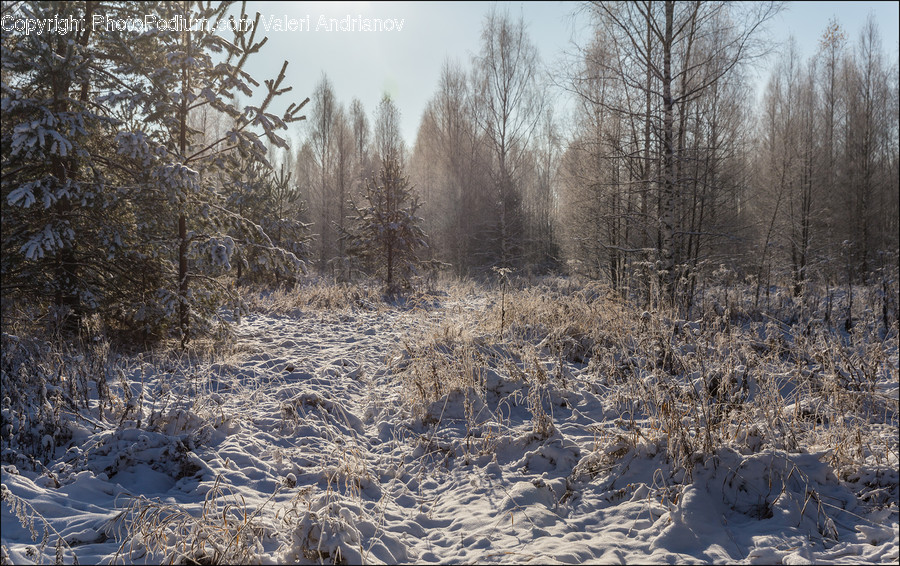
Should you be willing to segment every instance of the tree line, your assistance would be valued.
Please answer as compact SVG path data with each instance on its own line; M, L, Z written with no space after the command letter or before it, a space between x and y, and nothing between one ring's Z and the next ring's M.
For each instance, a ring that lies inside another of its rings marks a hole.
M677 304L690 305L700 275L726 264L755 285L756 297L772 283L788 280L796 297L803 293L811 279L841 281L848 266L857 281L865 280L875 269L896 263L898 244L898 64L885 61L876 25L871 18L854 46L835 21L824 31L816 53L803 63L791 38L778 56L759 107L754 103L750 64L771 48L755 38L760 27L776 13L777 5L706 2L625 3L597 2L588 6L595 32L569 79L579 102L577 125L562 163L561 212L568 219L564 247L579 269L617 285L646 286L658 281L661 294Z
M27 34L5 27L2 36L2 287L5 306L16 304L19 317L61 316L71 328L91 314L145 339L200 336L242 307L235 283L294 284L310 271L343 281L377 274L393 292L413 284L423 263L462 276L491 277L493 273L573 273L605 281L622 295L689 308L699 287L726 265L764 300L772 284L786 282L798 297L815 281L866 283L881 269L896 267L898 248L898 66L885 58L875 23L871 20L854 43L834 21L823 33L817 52L802 62L792 41L780 52L760 104L753 100L752 67L772 50L760 34L779 8L778 3L670 2L587 2L576 16L590 25L590 39L552 73L540 59L523 19L495 7L484 18L479 46L469 61L446 61L411 148L400 134L400 110L386 94L370 116L357 97L344 106L324 72L312 93L275 115L273 101L295 96L281 74L260 82L246 70L267 42L249 26L224 26L234 37L198 30L179 33L74 30L72 34ZM3 4L3 17L136 17L147 7L131 2L19 2ZM253 17L229 3L158 3L160 17L204 18L212 22ZM570 115L563 115L551 93L567 93L575 103ZM295 147L286 134L293 123L304 121Z

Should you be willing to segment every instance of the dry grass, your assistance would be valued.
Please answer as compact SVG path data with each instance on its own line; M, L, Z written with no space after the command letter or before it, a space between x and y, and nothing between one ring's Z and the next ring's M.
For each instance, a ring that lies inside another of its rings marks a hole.
M838 477L857 486L857 496L876 505L896 504L898 400L886 384L897 383L898 330L895 315L884 315L885 299L862 288L853 303L850 330L834 315L828 323L823 311L844 311L842 304L778 295L778 307L763 312L745 293L708 291L686 321L671 310L638 308L600 285L555 278L529 287L507 281L493 291L469 282L386 299L376 285L312 283L289 291L247 292L250 309L289 316L296 312L406 309L429 317L440 303L443 319L425 334L410 337L390 368L399 379L410 417L432 428L432 434L410 436L425 452L488 458L511 437L510 404L528 409L532 439L543 441L558 433L553 401L568 392L587 391L602 401L605 415L598 415L595 450L579 460L570 477L572 483L614 474L625 453L663 453L673 473L655 478L654 490L674 501L699 466L724 453L738 453L754 466L753 456L766 451L783 455L781 494L799 474L789 457L804 452L821 452ZM108 429L142 427L170 434L188 434L196 445L231 418L213 398L211 367L239 366L239 353L229 342L195 343L189 351L163 350L134 359L116 358L99 328L87 329L84 343L70 347L3 334L3 446L6 454L30 454L33 468L66 441L66 412ZM378 472L370 467L350 420L335 401L303 395L281 408L284 425L297 427L302 420L322 417L325 444L334 448L321 459L325 492L301 491L283 518L292 541L282 555L285 559L337 562L367 559L357 522L376 523L361 494L378 491ZM261 559L262 514L271 499L254 508L217 480L196 510L147 498L132 498L116 520L121 556L161 558L168 563L249 563ZM797 504L812 511L821 535L830 533L824 505L810 495ZM231 379L230 392L252 404L260 388ZM10 498L21 521L32 529L40 518ZM132 375L155 374L158 388L135 387ZM447 409L454 403L464 410L453 426L447 426ZM31 421L42 423L42 436L14 434L16 430L32 430ZM746 474L740 466L730 470L727 480L739 484ZM54 534L47 531L41 540L42 551Z
M160 563L171 564L244 564L259 563L262 549L261 539L269 533L260 518L262 511L275 495L255 509L250 509L243 497L222 483L217 476L197 515L182 506L140 496L131 498L125 509L109 525L121 542L117 557L127 555L131 559L163 557Z
M345 313L355 311L367 311L379 313L392 309L415 310L419 311L430 310L447 301L460 301L482 292L481 286L473 281L447 280L438 285L433 282L416 286L399 295L385 294L382 283L372 280L362 280L350 283L344 282L337 283L321 279L316 279L299 284L292 288L267 289L247 287L243 293L243 299L249 311L286 316L297 316L309 311L318 312Z
M541 400L551 386L563 390L577 386L569 382L569 369L581 367L579 387L589 387L620 414L624 434L636 443L641 436L661 438L671 462L689 473L697 462L727 446L749 454L768 448L791 451L832 445L831 463L844 478L867 464L894 465L898 462L897 443L879 444L866 439L882 437L872 432L881 426L898 427L898 403L879 389L878 383L897 379L897 328L878 329L876 316L866 324L865 313L881 312L875 305L866 306L857 298L858 326L850 334L832 326L807 324L781 312L789 322L755 310L733 291L726 309L714 300L695 310L695 321L679 320L673 311L645 311L623 301L601 286L553 279L539 286L495 290L477 320L448 320L435 332L407 346L397 370L404 381L413 414L427 419L430 407L454 391L474 392L488 402L486 376L499 373L507 380L525 382L535 435L552 435L553 423Z
M300 284L291 289L281 288L275 290L261 289L248 289L243 295L251 312L264 312L272 314L289 315L297 311L320 310L339 312L355 309L378 311L387 307L377 286L318 281Z
M29 503L21 498L16 496L3 483L0 487L0 500L8 506L11 512L29 532L33 541L38 543L38 547L31 547L26 551L27 555L37 563L41 561L44 551L51 541L55 538L54 549L54 564L61 565L65 563L66 551L71 555L72 564L78 565L77 556L67 540ZM5 563L11 563L8 558L9 553L4 544L2 550ZM39 534L35 524L40 524L40 534Z

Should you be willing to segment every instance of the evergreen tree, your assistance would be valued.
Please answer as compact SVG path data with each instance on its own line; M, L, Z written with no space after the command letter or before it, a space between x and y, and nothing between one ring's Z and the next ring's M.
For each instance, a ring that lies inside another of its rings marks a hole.
M402 286L408 286L419 262L417 255L419 249L427 247L426 236L420 225L422 220L416 215L420 204L397 160L389 160L381 169L379 173L367 182L365 194L366 206L361 208L354 205L356 215L352 220L349 230L344 236L348 243L348 252L369 261L374 267L376 275L383 279L389 293L394 293Z
M225 185L227 207L238 214L245 222L254 224L266 234L273 245L300 258L309 257L309 225L300 220L307 214L299 189L292 181L292 173L286 171L283 163L277 172L269 165L258 160L250 160L238 176L232 176ZM248 238L246 232L241 226L229 232L236 244L236 281L240 283L245 280L278 283L284 280L296 282L296 272L282 264L269 262L269 248L257 242L258 238ZM300 264L301 269L305 271L306 267Z
M291 89L281 87L287 62L276 79L265 81L265 95L260 105L238 109L236 95L251 97L258 84L244 69L248 59L266 42L253 39L257 25L243 15L227 24L228 4L178 2L153 5L159 19L209 22L185 31L134 30L91 33L92 26L32 34L6 26L2 36L2 198L3 216L1 269L4 298L36 307L38 316L51 306L72 314L70 331L80 315L97 312L120 328L137 329L147 338L175 335L185 343L191 336L208 331L221 306L241 302L220 277L240 246L253 246L259 260L286 273L296 273L304 266L297 256L272 242L263 225L229 208L228 197L246 162L259 161L262 176L270 175L264 140L277 147L287 147L277 132L298 119L304 103L291 105L281 117L267 111L273 100ZM69 17L91 23L94 14L120 19L136 17L147 7L136 3L32 2L12 5L12 16L54 22ZM220 136L208 138L191 123L204 108L233 126ZM230 41L214 31L229 28L235 33Z
M277 173L272 172L267 197L268 208L271 212L263 221L264 230L270 235L277 246L292 253L296 256L301 258L310 257L310 225L303 220L309 216L308 208L302 197L301 189L293 180L293 174L286 165L282 164ZM276 280L280 280L283 275L281 271L276 271Z
M277 134L291 122L304 119L298 112L307 103L291 104L281 118L268 111L273 100L291 89L282 87L287 61L276 79L265 81L266 94L261 104L239 109L235 97L240 94L250 97L258 83L244 70L249 56L259 52L266 40L255 41L259 13L255 22L248 21L245 12L223 27L230 4L180 2L157 4L158 16L164 20L202 21L208 24L178 33L157 33L152 29L139 36L134 45L121 45L121 51L127 55L117 70L131 80L134 88L126 104L137 108L145 118L140 131L119 133L120 141L145 160L143 184L151 189L152 198L162 211L146 219L145 228L161 246L159 253L170 254L165 286L157 292L167 320L177 318L177 332L183 344L193 335L207 331L221 304L237 305L240 299L215 277L219 268L228 269L236 246L251 243L267 264L297 273L303 266L299 258L275 245L260 225L228 208L225 196L217 186L217 180L239 178L246 162L255 160L268 167L264 139L276 147L287 148L286 141ZM207 106L227 117L234 125L218 139L208 140L190 125L190 116ZM235 38L228 40L214 32L224 27L232 30ZM242 234L237 242L231 234L237 231Z
M118 121L110 117L108 101L122 90L103 70L111 60L108 50L92 36L90 25L76 30L57 26L42 33L26 33L4 25L2 36L2 126L0 130L2 161L2 288L6 298L23 299L40 310L52 307L66 319L66 329L74 330L80 317L92 311L114 308L133 274L129 267L132 259L124 252L130 244L130 210L120 188L127 179L127 165L112 142ZM93 3L33 2L17 6L13 16L45 21L73 19L90 21L96 7Z

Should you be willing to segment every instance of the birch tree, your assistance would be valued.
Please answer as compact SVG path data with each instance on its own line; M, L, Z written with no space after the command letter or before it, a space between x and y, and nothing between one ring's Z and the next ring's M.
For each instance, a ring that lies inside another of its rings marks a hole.
M492 156L491 173L492 196L496 219L491 236L491 262L500 267L513 267L521 264L525 223L519 175L525 153L541 115L544 102L538 81L538 52L527 35L523 19L513 20L508 14L492 9L486 17L483 25L481 50L475 61L473 80L478 99L475 116L488 144Z

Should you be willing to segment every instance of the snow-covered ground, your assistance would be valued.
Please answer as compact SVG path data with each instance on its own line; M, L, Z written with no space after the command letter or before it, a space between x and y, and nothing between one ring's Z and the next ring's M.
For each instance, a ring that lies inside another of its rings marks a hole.
M734 430L736 441L690 457L688 467L673 463L670 439L645 415L629 416L585 360L533 344L531 348L479 335L475 328L501 297L483 292L460 296L438 294L428 303L331 311L299 308L279 314L255 312L239 322L237 346L229 357L189 364L131 363L124 378L134 394L119 418L71 419L73 442L57 448L44 473L3 465L2 545L12 563L72 562L74 551L80 564L181 562L187 557L198 562L345 563L897 563L898 557L896 427L884 426L882 443L892 444L893 461L861 468L853 483L837 477L829 463L833 446L804 446L791 450L764 443L752 450L752 421ZM896 349L880 388L897 413Z

